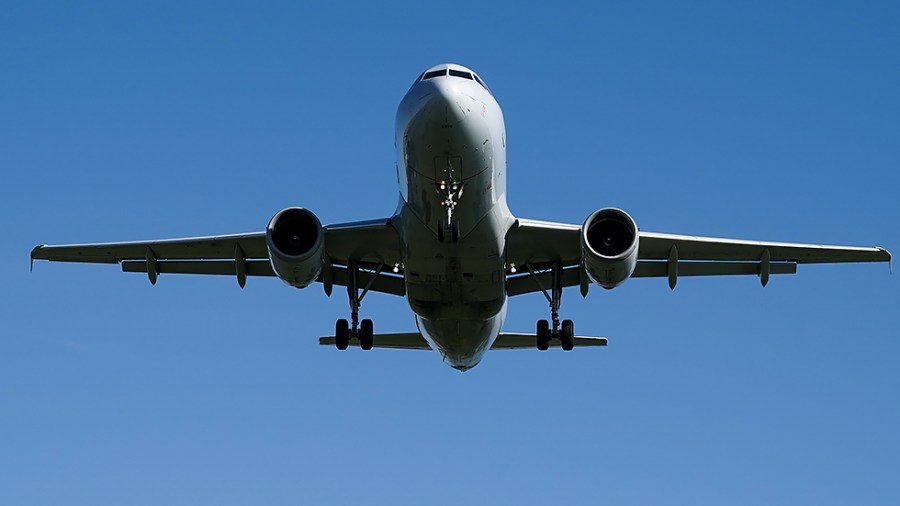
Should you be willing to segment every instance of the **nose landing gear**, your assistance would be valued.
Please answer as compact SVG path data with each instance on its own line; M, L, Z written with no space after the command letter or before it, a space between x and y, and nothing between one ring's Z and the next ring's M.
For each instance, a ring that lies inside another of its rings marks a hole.
M437 232L439 242L444 242L448 232L452 242L455 243L459 241L459 225L458 220L454 219L450 216L445 220L443 220L438 223Z
M439 242L444 242L448 234L453 243L458 242L459 236L459 225L458 221L454 215L455 208L463 193L464 184L455 182L452 177L448 180L442 181L435 183L436 189L445 212L445 217L437 224L437 233Z

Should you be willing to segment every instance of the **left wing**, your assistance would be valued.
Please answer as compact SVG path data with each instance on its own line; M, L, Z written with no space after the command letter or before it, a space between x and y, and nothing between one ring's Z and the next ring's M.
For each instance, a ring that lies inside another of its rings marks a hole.
M39 245L31 251L31 260L45 260L57 262L102 263L120 263L124 272L146 272L153 284L161 273L221 275L236 276L242 288L247 276L276 276L269 261L265 232L162 240L68 245ZM347 266L353 261L374 276L370 290L402 296L406 293L402 275L394 275L381 272L378 266L392 266L400 264L399 238L389 219L384 219L324 226L325 240L325 251L329 261L318 281L347 286Z
M756 275L766 281L769 274L795 274L797 264L810 263L890 262L892 256L886 249L878 247L857 247L753 241L656 233L639 231L638 263L631 277L668 277L672 279L673 267L678 276ZM551 285L551 273L544 271L549 265L558 264L564 268L560 279L562 286L575 286L584 282L581 247L581 226L577 225L520 219L510 230L507 237L507 257L509 265L533 267L537 271L534 277L529 272L507 277L507 291L510 296L534 292Z

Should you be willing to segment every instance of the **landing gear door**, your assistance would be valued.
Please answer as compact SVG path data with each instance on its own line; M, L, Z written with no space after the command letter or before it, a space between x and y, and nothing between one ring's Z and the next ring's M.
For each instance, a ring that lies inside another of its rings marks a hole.
M465 175L463 169L462 158L458 156L439 156L434 158L434 178L436 182L445 181L455 181L459 182L465 179Z

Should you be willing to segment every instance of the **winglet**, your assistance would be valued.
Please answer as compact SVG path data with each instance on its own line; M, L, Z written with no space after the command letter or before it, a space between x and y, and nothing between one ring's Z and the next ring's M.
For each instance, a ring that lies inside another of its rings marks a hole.
M47 245L39 245L32 249L32 250L30 254L30 267L29 272L33 272L33 267L35 259L35 254L40 250Z
M892 275L893 270L892 267L892 256L890 252L890 251L885 248L881 247L876 247L880 250L884 252L887 256L887 261L889 264L889 270Z

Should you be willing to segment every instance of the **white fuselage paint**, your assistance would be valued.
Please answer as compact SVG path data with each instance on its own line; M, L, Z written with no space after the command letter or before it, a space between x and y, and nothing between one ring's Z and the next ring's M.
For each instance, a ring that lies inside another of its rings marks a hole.
M396 123L397 174L401 200L394 221L401 238L408 301L416 317L419 330L433 348L456 369L466 370L476 365L498 336L506 313L506 287L505 245L506 233L515 221L506 203L506 170L505 127L501 110L491 93L477 81L454 76L443 76L415 82L398 107ZM463 186L452 214L459 225L459 242L452 242L449 231L441 242L438 234L447 214L439 184L455 183ZM448 68L472 72L458 65L441 65L428 70Z

